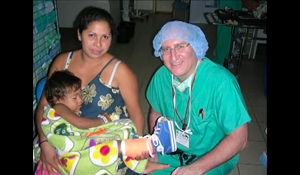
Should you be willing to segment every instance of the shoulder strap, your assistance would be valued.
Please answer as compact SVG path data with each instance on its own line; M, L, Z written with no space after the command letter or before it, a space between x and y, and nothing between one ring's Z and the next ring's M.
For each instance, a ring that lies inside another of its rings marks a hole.
M115 58L114 56L112 59L108 61L104 67L102 69L99 74L99 77L101 75L103 71Z
M112 72L111 76L109 80L108 85L111 86L112 81L115 74L116 70L118 66L122 61L118 61L115 65Z
M69 64L71 60L73 53L74 52L69 52L68 57L65 64L64 70L66 70L69 66Z

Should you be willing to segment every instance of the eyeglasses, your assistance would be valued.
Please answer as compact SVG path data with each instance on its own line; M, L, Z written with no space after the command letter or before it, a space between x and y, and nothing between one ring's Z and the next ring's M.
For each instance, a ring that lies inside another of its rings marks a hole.
M159 50L161 55L168 55L172 52L170 51L174 49L174 51L177 53L182 53L186 47L190 45L190 43L186 43L188 44L179 44L174 46L176 47L172 48L168 47L162 48Z

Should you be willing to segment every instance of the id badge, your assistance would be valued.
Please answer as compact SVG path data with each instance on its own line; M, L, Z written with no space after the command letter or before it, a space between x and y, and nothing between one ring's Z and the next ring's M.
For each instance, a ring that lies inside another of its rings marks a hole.
M189 135L185 133L181 132L183 131L177 130L176 131L176 142L186 147L187 148L189 148Z

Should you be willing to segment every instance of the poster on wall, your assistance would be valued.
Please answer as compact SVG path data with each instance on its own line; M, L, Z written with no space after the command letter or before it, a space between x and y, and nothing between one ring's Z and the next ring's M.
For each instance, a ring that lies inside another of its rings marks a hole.
M217 8L217 4L218 0L205 0L205 7Z

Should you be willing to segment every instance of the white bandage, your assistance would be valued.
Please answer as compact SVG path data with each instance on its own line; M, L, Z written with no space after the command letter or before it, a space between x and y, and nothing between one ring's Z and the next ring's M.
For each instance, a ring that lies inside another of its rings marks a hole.
M126 154L126 150L125 152L126 148L125 145L126 147L125 142L123 139L121 142L121 151L124 156Z
M108 122L107 118L100 114L99 113L98 118L101 118L105 123L109 123Z

